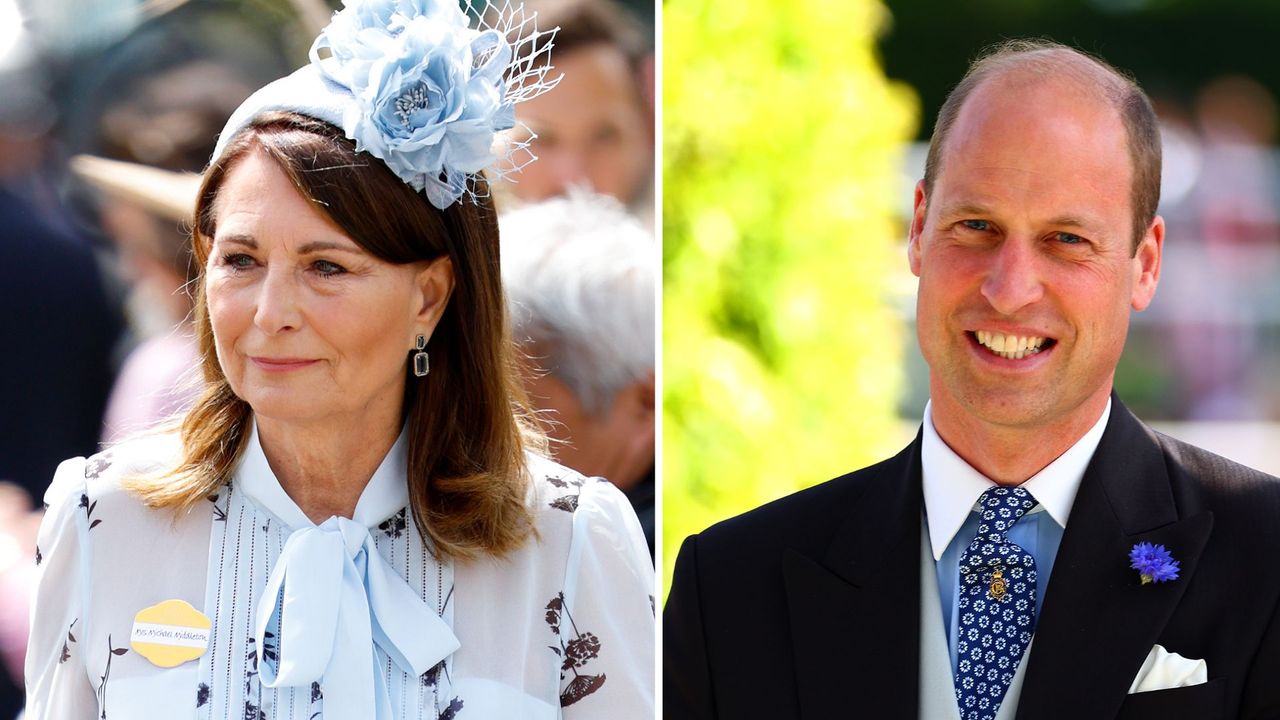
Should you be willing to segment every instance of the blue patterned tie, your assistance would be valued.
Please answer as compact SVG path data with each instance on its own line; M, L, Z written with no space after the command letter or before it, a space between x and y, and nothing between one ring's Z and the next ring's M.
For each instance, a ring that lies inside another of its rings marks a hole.
M1022 548L1008 541L1007 533L1017 520L1036 505L1035 499L1023 488L995 487L984 492L979 501L982 514L976 536L963 553L959 562L960 581L958 607L956 694L962 720L990 720L995 717L1020 661L1033 635L1035 624L1037 574L1034 557Z

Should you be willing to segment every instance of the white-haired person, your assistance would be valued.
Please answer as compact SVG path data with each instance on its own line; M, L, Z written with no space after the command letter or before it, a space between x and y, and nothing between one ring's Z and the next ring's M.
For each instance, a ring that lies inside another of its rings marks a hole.
M628 494L642 522L652 554L654 537L655 363L655 328L656 244L652 236L612 198L576 190L565 196L506 212L500 219L503 240L502 275L507 288L515 336L526 358L525 383L531 402L541 410L556 460L587 475L604 477Z
M229 120L206 172L195 210L193 251L202 268L194 313L206 389L177 428L62 464L46 496L49 507L36 554L41 570L27 663L28 718L376 720L496 718L653 718L653 572L634 513L619 491L547 460L517 378L500 274L498 227L483 172L505 161L494 139L513 124L512 103L554 82L528 70L525 53L546 51L549 37L508 45L506 27L475 30L453 0L349 0L314 44L311 64L253 94Z

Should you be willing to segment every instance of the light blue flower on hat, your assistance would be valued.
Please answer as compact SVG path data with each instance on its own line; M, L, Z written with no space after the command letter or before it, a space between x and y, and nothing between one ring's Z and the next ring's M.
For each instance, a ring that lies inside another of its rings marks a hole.
M311 65L257 92L231 117L213 157L218 158L229 139L257 114L269 110L290 110L339 125L359 150L379 158L402 180L425 195L434 206L443 210L469 192L467 178L488 168L501 177L523 166L515 161L517 151L527 153L528 141L509 140L500 148L499 134L517 125L513 106L555 86L559 79L546 80L549 64L545 62L554 32L538 32L534 18L525 14L522 6L503 5L496 21L484 22L478 13L479 30L471 28L468 16L453 0L344 0L344 6L316 39L310 51ZM494 167L506 160L508 168Z
M513 55L505 37L495 30L469 30L466 15L450 0L365 0L348 3L316 41L311 54L323 74L351 89L355 101L344 110L342 126L359 151L366 151L384 161L399 178L426 195L436 207L447 207L465 192L468 174L478 172L493 162L494 133L512 128L515 123L513 104L507 101L505 73ZM318 58L321 47L330 49L330 58Z

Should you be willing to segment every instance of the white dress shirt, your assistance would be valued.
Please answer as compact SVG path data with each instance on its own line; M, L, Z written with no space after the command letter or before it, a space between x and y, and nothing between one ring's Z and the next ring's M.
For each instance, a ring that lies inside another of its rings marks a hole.
M983 492L997 485L967 463L942 440L933 426L930 403L924 413L921 450L925 516L931 550L936 566L943 624L947 631L953 675L956 664L956 637L958 622L956 608L960 556L976 534L980 515L977 503ZM1008 538L1035 556L1037 566L1036 610L1039 614L1057 551L1080 483L1105 429L1112 408L1109 400L1098 420L1075 444L1043 469L1020 485L1039 503L1010 529Z

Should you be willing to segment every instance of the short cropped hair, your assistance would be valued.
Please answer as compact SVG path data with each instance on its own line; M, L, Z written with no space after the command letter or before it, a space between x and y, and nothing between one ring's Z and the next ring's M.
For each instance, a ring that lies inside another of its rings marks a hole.
M930 196L942 163L947 136L967 98L987 80L1008 74L1019 73L1045 77L1067 77L1078 81L1085 87L1091 88L1118 111L1126 131L1133 175L1131 193L1133 244L1135 250L1155 216L1159 200L1161 175L1161 144L1158 121L1149 98L1131 77L1099 58L1059 43L1040 39L1001 42L984 50L949 94L938 113L927 156L924 183L926 197Z
M521 207L501 216L502 272L508 294L515 340L529 350L535 363L568 386L587 412L597 417L607 412L619 390L651 373L655 366L655 322L656 244L651 235L612 198L574 190L567 196Z

